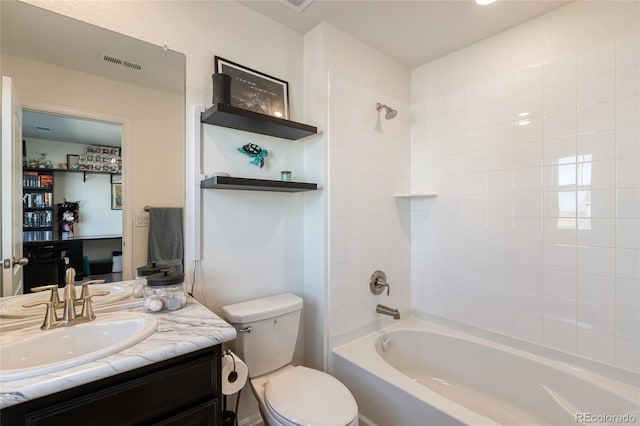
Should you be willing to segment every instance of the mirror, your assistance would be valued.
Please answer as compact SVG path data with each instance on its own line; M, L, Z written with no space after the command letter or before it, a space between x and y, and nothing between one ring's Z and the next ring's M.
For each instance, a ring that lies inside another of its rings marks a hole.
M11 78L23 108L28 114L35 113L110 124L119 127L121 134L121 175L110 174L106 184L122 191L120 198L109 199L109 204L116 209L121 206L121 227L104 224L106 229L121 229L122 280L133 279L136 267L147 263L148 229L144 207L184 207L184 155L185 55L18 1L1 1L1 74ZM94 241L82 241L83 232L76 232L74 248L63 248L63 254L56 252L55 257L64 256L65 250L76 253L79 244L81 257L104 257L104 251L118 247L112 245L100 251ZM61 195L69 201L80 201L78 229L83 229L83 215L95 215L85 220L94 220L97 213L86 199L84 208L82 197L88 198L84 189ZM86 146L95 145L113 146L112 143L99 143L88 135ZM99 178L90 174L84 174L85 183ZM40 153L27 152L28 160ZM52 239L63 239L59 232ZM59 165L65 161L55 160Z

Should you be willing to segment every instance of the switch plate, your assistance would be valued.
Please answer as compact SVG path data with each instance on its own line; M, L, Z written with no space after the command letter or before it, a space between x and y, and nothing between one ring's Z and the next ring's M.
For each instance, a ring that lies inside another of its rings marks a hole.
M135 226L138 227L148 227L149 225L149 213L145 212L146 213L140 213L136 214L135 219Z

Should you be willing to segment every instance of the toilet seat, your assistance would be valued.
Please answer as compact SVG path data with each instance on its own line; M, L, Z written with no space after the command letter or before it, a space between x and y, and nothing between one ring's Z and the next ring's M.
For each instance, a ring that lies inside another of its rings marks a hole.
M351 424L357 417L357 404L349 391L343 384L333 377L320 371L299 366L291 368L273 377L265 384L264 391L266 405L273 416L286 425L343 426Z

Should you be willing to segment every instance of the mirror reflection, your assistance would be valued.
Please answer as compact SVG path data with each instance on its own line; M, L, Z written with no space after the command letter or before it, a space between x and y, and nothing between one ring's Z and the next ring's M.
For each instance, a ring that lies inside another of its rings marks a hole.
M13 200L22 200L22 214L13 214L13 221L21 221L21 233L12 237L20 240L24 255L31 262L23 268L23 283L13 293L27 292L33 287L54 282L62 285L65 265L73 266L78 273L77 279L98 278L114 281L132 279L136 268L147 263L148 228L143 207L184 207L184 111L185 55L19 2L0 2L2 25L2 75L10 77L22 109L22 136L21 181L11 188ZM10 210L3 207L3 217Z

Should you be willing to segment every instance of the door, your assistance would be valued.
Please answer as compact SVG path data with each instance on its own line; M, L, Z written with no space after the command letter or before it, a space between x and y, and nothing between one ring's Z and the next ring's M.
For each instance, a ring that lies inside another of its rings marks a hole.
M8 296L22 293L23 285L23 272L22 267L27 261L23 258L22 233L22 133L21 107L11 81L9 77L2 76L2 136L1 162L2 168L2 195L1 199L2 215L1 225L2 245L2 296Z

